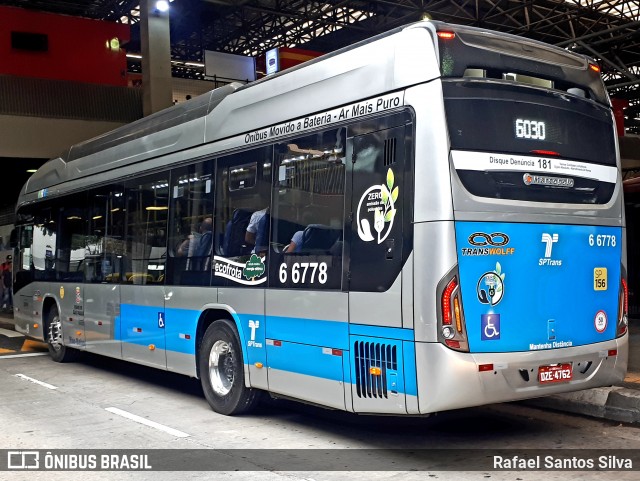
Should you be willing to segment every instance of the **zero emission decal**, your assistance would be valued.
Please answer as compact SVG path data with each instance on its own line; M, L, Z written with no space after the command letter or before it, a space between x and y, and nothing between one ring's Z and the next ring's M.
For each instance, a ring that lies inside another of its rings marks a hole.
M396 204L399 194L399 187L394 185L395 177L392 169L388 168L386 179L386 184L373 185L367 189L361 197L358 206L356 214L357 227L359 236L362 241L368 242L376 240L378 244L382 243L388 236L392 229L395 216L397 211ZM373 230L378 235L374 237L371 226L373 225Z
M620 277L622 228L612 227L573 225L467 222L456 222L456 236L463 305L471 352L491 352L530 351L577 346L609 340L615 337Z

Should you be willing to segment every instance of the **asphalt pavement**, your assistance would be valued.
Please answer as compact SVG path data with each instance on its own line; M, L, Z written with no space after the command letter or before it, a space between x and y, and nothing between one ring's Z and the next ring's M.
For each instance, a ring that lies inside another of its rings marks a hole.
M530 405L552 409L564 412L568 412L602 418L610 420L631 423L640 423L640 319L631 319L629 323L630 345L627 375L622 383L616 385L542 397L521 402Z
M519 402L527 405L601 418L628 423L640 423L640 319L630 321L629 327L630 333L630 349L628 371L624 381L616 385L542 397ZM40 342L27 340L22 336L8 337L5 332L3 341L0 347L0 356L20 352L47 352L46 345ZM0 312L0 328L9 331L13 331L13 319L12 314Z

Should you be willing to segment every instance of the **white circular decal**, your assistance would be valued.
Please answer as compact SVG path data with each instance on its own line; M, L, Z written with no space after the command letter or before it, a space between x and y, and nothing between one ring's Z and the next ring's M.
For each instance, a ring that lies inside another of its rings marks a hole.
M392 228L396 211L395 204L398 198L399 190L397 186L394 189L394 175L392 169L388 169L387 176L387 184L374 185L368 188L361 197L358 205L356 222L360 239L366 242L377 240L378 244L382 243L390 233ZM373 229L377 234L377 238L373 236L371 225L373 221Z
M599 333L603 333L606 329L607 325L607 317L605 312L601 310L597 312L594 321L595 328Z

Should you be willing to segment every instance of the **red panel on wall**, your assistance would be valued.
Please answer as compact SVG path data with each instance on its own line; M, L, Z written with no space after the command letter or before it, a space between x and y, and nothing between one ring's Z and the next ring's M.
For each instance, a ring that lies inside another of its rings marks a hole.
M117 37L121 46L130 40L130 29L128 25L82 18L38 12L12 7L0 6L0 74L74 81L123 86L127 85L126 71L127 67L125 50L121 48L114 50L108 47L109 40ZM31 51L12 47L12 32L40 34L39 39L46 35L46 51Z
M324 53L296 48L289 48L283 47L279 48L280 62L280 70L284 70L322 55Z

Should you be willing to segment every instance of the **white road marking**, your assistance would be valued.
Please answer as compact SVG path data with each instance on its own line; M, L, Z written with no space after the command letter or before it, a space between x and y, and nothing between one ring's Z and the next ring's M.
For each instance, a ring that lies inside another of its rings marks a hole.
M44 356L48 356L50 354L47 352L40 352L38 353L29 353L10 355L0 355L0 360L7 359L26 357Z
M0 328L0 335L4 335L4 336L12 338L13 337L25 337L24 335L18 332L2 328Z
M10 329L4 329L0 327L0 334L4 336L11 337L24 337L24 334L20 334L19 332L8 330Z
M36 384L45 387L49 389L54 390L58 389L57 387L52 385L35 379L22 374L15 374L15 376L19 378Z
M118 415L134 421L159 430L165 432L174 436L182 438L191 436L188 434L169 427L149 420L120 409L114 407L105 408L107 411Z

